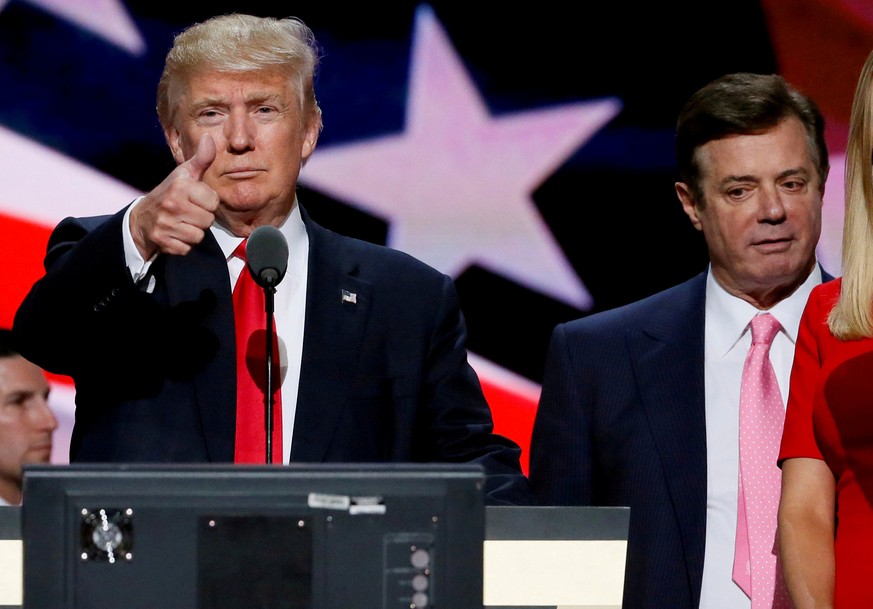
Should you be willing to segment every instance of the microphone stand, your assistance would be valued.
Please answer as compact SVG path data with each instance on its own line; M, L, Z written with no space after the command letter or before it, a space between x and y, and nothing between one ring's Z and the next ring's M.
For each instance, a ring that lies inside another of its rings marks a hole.
M266 329L265 351L266 359L265 369L266 373L265 386L265 405L266 451L265 463L272 464L273 408L274 404L272 384L273 371L274 297L276 289L272 281L264 286L265 297Z
M285 274L289 253L286 239L278 229L268 224L255 228L250 234L246 243L246 253L247 265L256 283L264 289L266 321L265 362L265 388L264 405L266 440L265 444L266 452L265 463L269 464L273 462L272 453L273 417L274 401L273 390L274 310L274 297L277 286Z

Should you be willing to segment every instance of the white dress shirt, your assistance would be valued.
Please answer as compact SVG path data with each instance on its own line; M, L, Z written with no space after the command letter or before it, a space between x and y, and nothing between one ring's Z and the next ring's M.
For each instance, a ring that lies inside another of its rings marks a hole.
M747 302L728 293L720 286L710 272L707 276L705 318L705 408L707 443L707 498L705 556L700 609L750 609L751 601L732 579L736 527L738 487L740 386L744 362L751 343L750 320L762 312ZM817 263L810 276L793 294L768 311L779 321L783 329L775 337L770 350L770 357L785 404L800 318L811 290L822 281L820 268Z
M274 299L275 325L278 337L281 378L283 453L283 463L289 462L302 358L309 251L308 236L296 200L292 211L279 229L288 241L289 257L286 274L277 287ZM242 240L216 223L210 228L227 260L230 286L234 286L245 266L242 260L231 255ZM154 259L147 261L141 256L133 240L129 225L130 212L138 200L129 208L122 224L126 261L134 282L145 275ZM147 289L152 290L152 284Z

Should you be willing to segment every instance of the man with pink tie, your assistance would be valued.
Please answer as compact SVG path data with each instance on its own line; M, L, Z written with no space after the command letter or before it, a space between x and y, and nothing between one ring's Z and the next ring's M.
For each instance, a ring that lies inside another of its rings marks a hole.
M737 73L717 79L693 94L680 114L676 131L677 195L694 228L702 232L711 259L708 269L687 281L635 303L556 326L548 352L541 397L532 435L529 477L539 504L623 506L631 507L623 608L628 609L750 609L781 607L784 589L773 552L777 505L757 487L778 491L777 436L750 448L741 439L741 393L757 392L740 386L755 327L772 320L772 345L761 347L773 365L782 403L777 418L761 416L780 431L799 318L812 287L830 278L817 264L815 252L821 229L822 196L829 168L822 116L814 103L776 75ZM751 456L761 456L768 478L747 470ZM758 538L758 523L764 524L763 538Z

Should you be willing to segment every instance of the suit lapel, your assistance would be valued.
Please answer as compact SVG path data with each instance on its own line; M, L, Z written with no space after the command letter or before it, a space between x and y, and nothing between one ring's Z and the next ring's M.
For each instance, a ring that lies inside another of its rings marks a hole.
M323 461L348 397L372 304L372 285L357 278L359 261L355 260L339 236L320 227L310 220L301 208L308 232L310 243L309 266L302 362L291 454L291 461Z
M642 403L665 473L685 551L689 580L697 606L701 585L706 523L706 447L704 361L704 315L706 272L679 287L674 299L659 308L640 333L629 335L628 345L635 368L638 386L643 388Z
M232 462L234 453L235 407L236 386L235 373L235 342L232 300L226 262L220 249L211 232L207 232L205 240L185 256L167 256L165 273L167 294L170 306L198 300L204 292L213 292L216 302L214 310L205 319L204 326L218 338L219 350L216 356L195 379L194 388L209 459L214 462Z

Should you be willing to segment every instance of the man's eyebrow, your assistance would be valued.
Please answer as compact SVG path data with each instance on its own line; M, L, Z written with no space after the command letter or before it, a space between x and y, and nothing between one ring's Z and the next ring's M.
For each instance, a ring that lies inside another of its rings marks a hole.
M204 97L192 102L191 107L192 109L197 110L207 107L212 106L219 106L227 104L226 98L220 97Z
M207 96L192 102L191 109L198 110L206 107L215 106L225 106L231 104L226 96ZM255 91L246 96L244 102L247 104L257 104L280 99L280 95L276 92L262 91Z
M35 392L24 390L18 390L9 392L0 403L8 404L12 404L19 403L24 400L31 396Z
M730 175L723 178L718 184L722 186L732 183L737 182L755 182L759 181L759 177L749 174L745 175Z
M272 100L280 98L280 94L276 92L272 91L255 91L246 96L245 101L249 103L256 101L261 101Z
M731 175L727 176L720 181L720 185L724 185L736 182L756 182L760 181L760 177L752 174L746 174L744 175ZM808 170L803 167L795 167L784 170L777 175L777 179L782 179L793 176L808 176L809 174Z
M779 174L778 176L780 179L793 176L808 176L809 174L808 170L803 167L798 167L794 168L787 169Z

